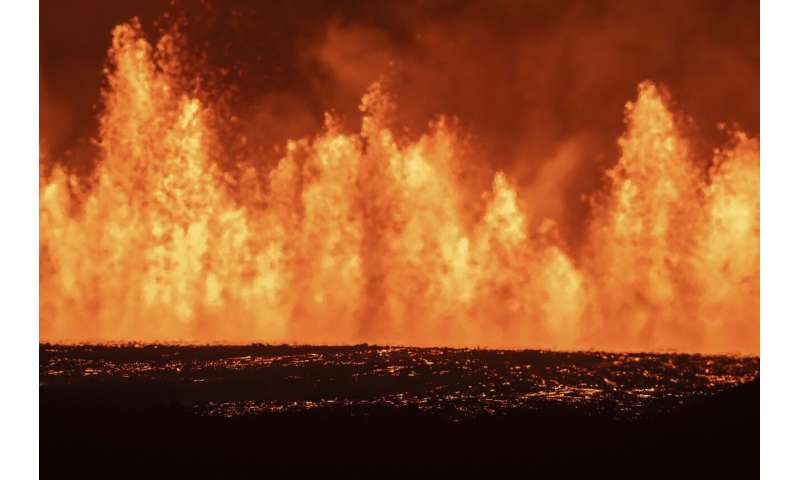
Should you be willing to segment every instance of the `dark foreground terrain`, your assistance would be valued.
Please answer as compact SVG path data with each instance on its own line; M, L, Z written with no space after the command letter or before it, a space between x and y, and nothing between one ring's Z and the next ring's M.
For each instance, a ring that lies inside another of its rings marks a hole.
M756 478L759 465L759 358L662 354L627 354L413 348L249 346L245 347L129 346L40 346L40 466L42 478L195 477L229 478L316 475L380 478L400 473L481 473L493 476L520 471L571 478L590 475L599 477Z

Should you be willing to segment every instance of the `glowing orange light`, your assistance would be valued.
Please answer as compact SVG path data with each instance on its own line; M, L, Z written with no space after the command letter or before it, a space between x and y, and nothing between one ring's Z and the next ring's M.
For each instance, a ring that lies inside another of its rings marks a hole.
M456 174L459 139L444 119L433 123L426 134L412 141L400 141L387 125L392 111L390 98L376 84L363 96L361 132L348 135L331 116L318 137L288 141L286 155L261 184L255 171L243 176L235 199L229 194L216 156L222 152L210 123L215 111L178 88L170 36L154 47L145 41L136 22L115 28L100 133L102 157L89 190L82 190L71 176L58 167L40 182L41 263L40 285L41 337L42 341L288 341L335 343L364 341L401 344L577 348L656 349L758 352L759 312L759 141L735 132L732 145L718 152L707 179L698 167L667 106L665 94L648 81L640 85L638 98L626 106L627 131L620 140L621 157L608 172L608 190L595 196L586 241L576 252L569 252L560 241L555 221L532 224L522 207L515 183L500 171L486 190L480 218L472 218L460 208L463 193Z

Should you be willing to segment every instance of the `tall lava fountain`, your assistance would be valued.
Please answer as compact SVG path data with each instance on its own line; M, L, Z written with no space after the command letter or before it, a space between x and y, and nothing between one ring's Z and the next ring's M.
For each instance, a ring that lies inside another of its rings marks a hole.
M425 134L411 139L392 124L394 99L376 82L361 98L361 131L349 132L334 115L326 115L325 129L313 137L286 141L286 154L274 168L243 167L235 176L225 166L229 147L215 129L229 120L212 104L185 86L174 35L164 35L156 45L149 44L135 21L114 29L99 133L100 158L89 181L58 167L42 169L40 184L40 312L42 341L144 341L358 343L524 347L759 352L759 141L733 129L710 163L697 158L672 111L666 90L646 81L639 85L638 97L623 108L627 129L619 141L620 157L607 172L605 187L591 197L591 215L579 248L567 248L555 220L531 221L514 180L499 170L478 196L466 186L464 165L470 147L451 120L434 118Z

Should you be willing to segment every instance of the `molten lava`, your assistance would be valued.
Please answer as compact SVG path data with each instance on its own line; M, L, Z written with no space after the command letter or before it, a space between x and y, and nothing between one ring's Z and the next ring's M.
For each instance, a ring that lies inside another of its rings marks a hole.
M172 37L166 34L155 47L148 43L135 21L114 29L99 138L101 157L88 184L57 165L40 178L40 312L42 341L144 341L352 343L367 342L414 345L469 345L521 347L759 352L759 142L733 131L730 144L717 150L709 170L693 153L668 106L668 94L647 81L640 85L638 98L624 107L627 130L620 140L621 157L607 173L607 188L594 194L584 242L576 249L566 248L552 219L533 223L524 210L515 182L500 171L486 188L479 215L472 215L459 170L464 144L449 121L436 120L422 137L406 141L390 127L392 101L376 82L363 97L361 132L347 133L332 115L327 117L325 130L313 138L288 141L284 158L272 170L250 168L234 176L221 167L227 150L214 128L222 119L213 107L181 87Z

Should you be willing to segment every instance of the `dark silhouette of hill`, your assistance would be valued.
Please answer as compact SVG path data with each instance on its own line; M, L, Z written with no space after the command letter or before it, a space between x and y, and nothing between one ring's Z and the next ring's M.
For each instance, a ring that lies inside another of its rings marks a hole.
M40 378L40 456L42 477L89 478L130 476L156 478L263 478L276 475L306 475L383 477L413 473L502 475L520 471L570 477L588 474L606 477L751 478L759 473L759 378L740 385L686 396L678 404L666 398L653 400L660 408L600 408L596 402L565 402L549 399L521 406L494 399L500 406L489 411L485 406L461 415L455 399L452 411L425 408L433 400L418 394L418 402L395 403L339 401L304 409L286 409L228 416L192 409L189 400L220 393L190 389L196 383L173 378L167 381L154 375L127 383L107 373L105 380L79 378L58 382L45 372ZM271 382L269 369L257 376L253 371L214 370L228 380L217 385L231 397L250 398L281 398L281 382ZM539 353L513 354L512 366L532 360L575 369L601 354ZM422 367L419 374L399 384L397 377L381 375L387 383L353 392L352 397L370 398L376 390L415 389L412 380L425 375ZM490 365L505 354L487 351L460 351L439 366L471 356L485 356ZM140 356L131 363L148 360L142 352L96 351L97 360L122 355ZM691 365L695 356L662 356L660 362ZM331 372L313 364L306 375L315 382ZM297 398L313 398L311 389L304 387L282 393ZM48 352L43 346L42 366L54 365L52 356L66 358L68 354ZM206 350L182 352L209 361L217 358ZM482 382L482 376L448 382ZM250 355L250 362L256 363L252 349L234 353ZM691 366L677 368L691 377ZM323 350L312 346L306 353L317 353ZM613 395L599 403L615 403ZM294 355L299 351L279 352Z

